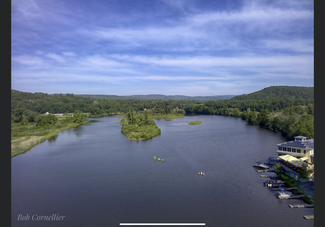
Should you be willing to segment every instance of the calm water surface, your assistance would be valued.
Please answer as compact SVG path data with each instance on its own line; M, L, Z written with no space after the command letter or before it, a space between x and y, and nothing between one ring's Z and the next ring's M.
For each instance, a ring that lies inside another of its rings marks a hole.
M206 116L200 115L167 121L163 119L155 121L162 132L160 136L146 141L129 141L120 131L119 118L113 117L96 118L90 123L60 132L57 136L36 146L27 152L12 158L12 178L11 182L12 198L12 226L61 226L96 227L117 226L121 223L206 223L206 226L229 226L233 227L252 226L296 226L314 226L314 220L305 220L302 216L314 214L314 208L290 209L287 204L300 204L301 200L279 200L274 197L274 192L263 186L264 181L252 166L256 161L264 161L271 156L275 156L276 144L286 140L281 135L258 127L245 125L245 121L238 118L219 116ZM64 217L62 221L31 221L32 215L47 216L57 214ZM189 126L188 121L199 120L204 124L196 126ZM30 219L26 221L18 220L19 215L29 215ZM164 158L165 162L154 161L153 156ZM205 176L198 176L199 171L205 172Z

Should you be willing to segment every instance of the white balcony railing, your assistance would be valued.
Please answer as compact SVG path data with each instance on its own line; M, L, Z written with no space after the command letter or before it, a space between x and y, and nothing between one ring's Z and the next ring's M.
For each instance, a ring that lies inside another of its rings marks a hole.
M284 154L288 154L294 156L303 157L307 155L308 154L293 152L286 151L280 150L275 151L278 153Z

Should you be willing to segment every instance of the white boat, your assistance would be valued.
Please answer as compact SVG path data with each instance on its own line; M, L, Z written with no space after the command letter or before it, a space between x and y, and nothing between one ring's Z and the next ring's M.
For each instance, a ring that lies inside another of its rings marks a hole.
M276 197L277 195L278 199L286 199L290 198L293 194L291 192L287 191L280 191L276 192Z
M198 175L200 175L204 176L206 174L202 172L199 172Z
M261 162L256 162L255 166L254 164L253 167L257 167L266 169L270 169L270 167L266 165Z

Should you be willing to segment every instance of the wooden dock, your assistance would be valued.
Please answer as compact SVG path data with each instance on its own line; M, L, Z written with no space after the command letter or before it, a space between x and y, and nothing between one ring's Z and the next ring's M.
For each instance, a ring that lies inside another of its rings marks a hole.
M292 187L290 188L286 188L284 189L288 191L297 189L297 187ZM279 191L282 189L276 188L271 188L271 190L275 191Z
M273 180L275 180L279 179L279 177L275 175L270 176L272 175L260 175L261 178L269 178Z
M309 220L314 219L314 215L308 215L304 216L305 219Z
M255 171L259 172L257 173L266 172L274 172L274 170L272 169L259 169Z
M296 195L292 195L288 197L278 198L281 199L299 199L303 198L304 195L298 195L294 196Z
M314 208L314 204L302 204L290 205L289 203L289 207L292 208Z

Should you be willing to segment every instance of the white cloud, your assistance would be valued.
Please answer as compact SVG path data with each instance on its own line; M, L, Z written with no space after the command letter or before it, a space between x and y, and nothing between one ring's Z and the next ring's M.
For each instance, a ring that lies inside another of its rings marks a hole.
M240 11L230 12L216 12L206 13L195 15L189 18L189 22L190 22L196 25L200 25L209 23L213 22L232 23L256 23L273 22L271 23L287 20L306 19L310 19L314 16L313 12L305 10L282 9L276 8L257 8L247 7Z
M271 49L284 50L288 50L296 52L306 52L313 53L314 51L314 40L312 39L300 39L298 40L264 40L262 41L264 48Z
M74 52L63 52L61 53L65 56L76 56Z
M64 63L65 61L65 59L61 56L53 53L49 53L44 55L47 57L53 59L58 62L60 63Z
M32 66L40 66L44 65L44 63L43 59L37 56L27 55L21 55L17 56L13 56L12 58L12 61L23 65Z
M189 88L195 88L198 93L224 87L235 89L252 84L265 85L267 80L274 79L274 85L280 81L296 78L307 81L313 79L314 50L313 29L313 3L297 1L244 1L243 7L222 11L216 8L200 8L202 3L182 0L175 2L159 2L163 9L140 12L132 8L127 17L114 10L109 2L94 4L89 4L90 8L100 6L103 12L109 9L111 13L93 15L92 11L80 3L61 1L16 1L12 0L12 77L14 84L33 83L40 81L44 83L67 82L77 81L88 86L92 82L108 86L114 84L128 84L128 90L141 90L135 85L146 84L168 84L176 91L190 92Z

